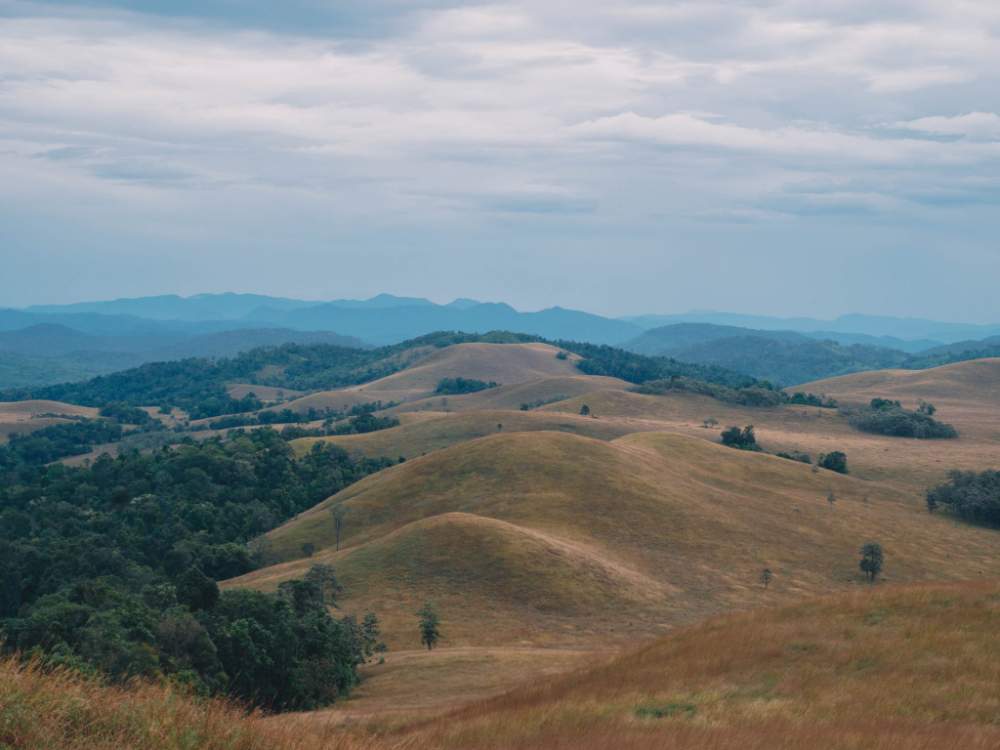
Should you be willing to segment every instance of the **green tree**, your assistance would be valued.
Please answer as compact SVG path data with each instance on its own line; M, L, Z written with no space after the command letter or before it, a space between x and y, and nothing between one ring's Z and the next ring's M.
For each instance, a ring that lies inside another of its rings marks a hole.
M869 583L873 584L883 567L884 558L883 551L879 543L872 542L864 544L861 550L861 559L859 563L859 568L864 572Z
M439 616L431 604L425 603L421 610L417 612L419 619L419 628L421 636L421 643L426 646L428 650L432 650L437 643L441 636L439 627L440 623Z
M583 416L590 416L591 412L590 408L587 404L583 404L580 409L579 414Z
M736 426L732 426L728 428L721 433L721 441L724 445L742 450L759 451L760 447L757 443L753 425L747 425L742 430Z
M179 578L176 585L177 593L177 600L181 603L186 605L193 611L211 609L219 599L219 589L216 581L205 575L198 567L192 566Z

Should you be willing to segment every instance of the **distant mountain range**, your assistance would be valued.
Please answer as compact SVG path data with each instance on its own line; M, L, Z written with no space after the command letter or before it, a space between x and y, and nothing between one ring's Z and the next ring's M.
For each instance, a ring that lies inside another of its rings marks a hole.
M909 355L932 353L936 362L959 356L965 351L993 352L1000 326L974 325L905 318L848 315L832 320L768 317L709 311L670 315L646 315L619 319L558 307L524 313L508 305L463 298L441 305L426 299L382 294L363 300L312 301L253 294L222 293L190 296L166 295L60 305L38 305L23 309L0 309L0 387L77 379L129 367L148 361L195 356L220 357L260 345L323 342L354 346L392 344L436 331L449 330L477 333L500 330L531 334L551 340L564 339L617 346L648 354L663 354L693 362L716 364L786 384L861 369L897 366Z

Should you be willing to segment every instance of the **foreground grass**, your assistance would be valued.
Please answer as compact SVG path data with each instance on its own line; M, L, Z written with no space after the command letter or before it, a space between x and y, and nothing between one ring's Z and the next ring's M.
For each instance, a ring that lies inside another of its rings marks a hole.
M677 632L629 655L600 666L479 703L411 729L410 738L427 747L537 750L555 748L764 748L773 749L809 747L860 750L1000 747L1000 584L992 582L863 591L781 609L729 616Z
M226 702L194 699L168 687L137 683L125 688L103 686L66 671L43 671L36 665L6 659L0 662L0 750L321 750L365 750L372 746L316 724L311 725L308 731L264 720L260 714L249 714Z

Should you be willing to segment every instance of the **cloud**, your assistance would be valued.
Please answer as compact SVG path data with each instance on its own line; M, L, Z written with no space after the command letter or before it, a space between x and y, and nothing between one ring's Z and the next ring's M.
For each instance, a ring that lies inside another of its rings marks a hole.
M291 227L304 245L329 249L325 239L345 227L366 226L365 248L390 262L402 226L420 252L444 262L443 236L458 247L503 223L507 243L534 247L557 231L586 248L597 226L623 248L618 259L658 257L664 227L684 232L694 246L727 241L732 227L789 227L798 221L820 223L854 215L901 237L910 225L939 221L959 234L995 235L999 220L978 211L994 204L1000 121L993 104L1000 82L1000 6L990 0L886 0L750 0L500 1L404 0L152 2L0 0L0 200L23 207L26 196L59 195L46 209L54 225L86 204L88 228L111 246L125 242L120 216L127 212L141 228L168 220L176 233L187 215L199 215L199 231L184 241L195 247L202 235L220 247L252 215L255 237L284 238ZM810 244L805 225L784 242ZM300 262L315 262L320 250L304 251Z
M894 123L894 127L907 130L936 135L961 136L979 140L1000 140L1000 115L990 112L977 112L954 116L931 116Z

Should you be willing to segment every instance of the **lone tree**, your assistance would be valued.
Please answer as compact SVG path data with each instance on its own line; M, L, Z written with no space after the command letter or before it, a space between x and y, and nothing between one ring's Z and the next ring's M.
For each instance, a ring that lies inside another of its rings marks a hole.
M330 510L334 520L335 536L335 549L339 551L341 536L344 523L344 518L346 514L346 509L341 505L336 505Z
M837 502L837 498L835 494L832 489L828 493L827 497L827 501L831 508L834 507L836 502Z
M428 650L432 650L437 643L441 636L439 628L440 621L436 612L431 604L425 603L421 610L417 613L419 618L419 627L421 635L421 643L426 646Z
M882 570L884 557L880 544L873 542L868 542L861 549L861 559L859 563L859 568L864 572L869 583L873 584L876 578Z
M768 567L762 570L760 577L761 582L764 588L767 589L770 583L773 578L773 573Z
M580 415L587 416L591 415L591 411L589 406L587 404L583 404L580 409Z

